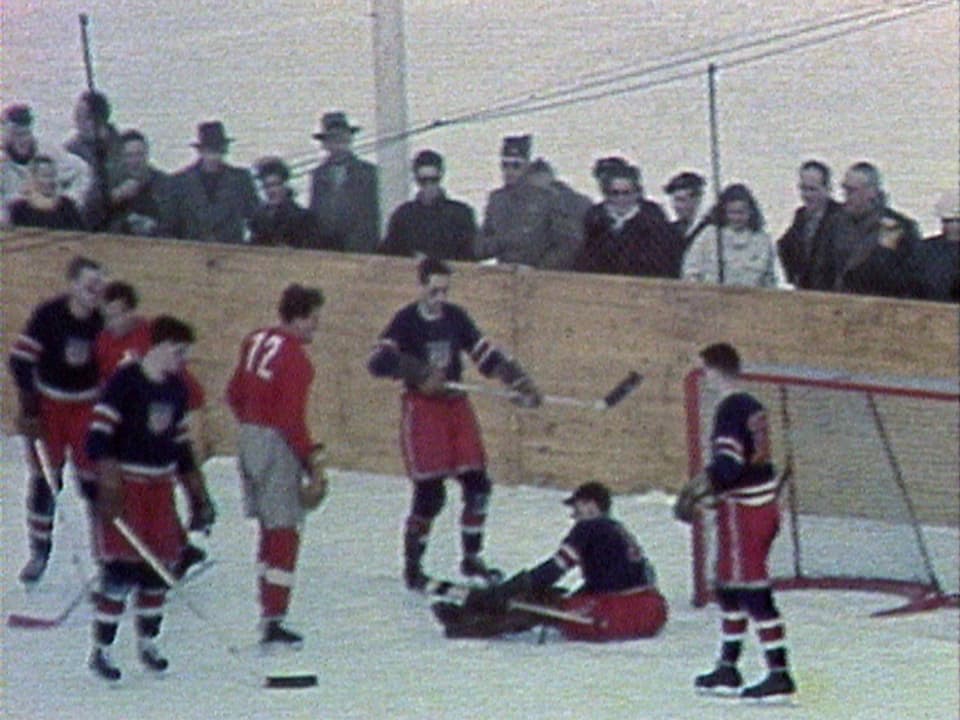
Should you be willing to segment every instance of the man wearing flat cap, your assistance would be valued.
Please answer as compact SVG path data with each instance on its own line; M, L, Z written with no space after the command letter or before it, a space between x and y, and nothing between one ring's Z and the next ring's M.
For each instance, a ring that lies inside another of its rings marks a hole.
M229 165L224 160L232 140L226 133L223 123L219 121L209 121L198 124L197 139L192 145L198 153L197 161L174 174L175 217L172 223L174 237L209 242L242 243L246 241L247 225L259 204L251 173L244 168Z
M588 618L592 623L561 621L556 625L567 640L596 641L625 640L655 636L667 621L668 609L666 601L656 586L656 573L633 534L610 515L612 500L609 488L600 482L591 481L582 484L562 502L569 507L574 524L555 553L530 570L523 570L501 584L470 591L462 608L441 602L434 605L434 613L444 625L447 637L489 637L530 628L543 622L543 618L510 607L512 601L546 604ZM574 568L580 568L583 584L571 594L565 595L553 585Z
M504 185L489 194L480 236L477 241L476 256L480 259L494 259L499 262L520 264L543 269L569 269L572 258L571 247L576 248L580 241L579 228L573 228L567 220L558 194L550 188L540 187L529 181L527 174L533 137L529 135L505 137L502 144L500 163Z
M474 259L473 251L478 229L473 208L465 203L449 198L443 189L444 165L443 157L436 151L428 149L418 152L413 161L413 176L418 189L415 198L399 205L393 212L388 223L387 232L379 251L385 254L413 257L419 254L443 260L457 260L468 261Z
M321 121L321 129L312 136L319 140L326 154L324 161L311 172L310 210L316 217L321 239L321 247L325 249L359 253L373 253L380 242L380 220L378 174L376 166L357 157L352 149L353 136L361 129L349 123L345 114L339 110L323 114Z

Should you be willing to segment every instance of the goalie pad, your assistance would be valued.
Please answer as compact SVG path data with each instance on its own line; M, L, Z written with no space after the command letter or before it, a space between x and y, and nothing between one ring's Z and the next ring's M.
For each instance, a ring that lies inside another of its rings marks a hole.
M696 506L704 503L713 494L711 485L707 473L703 471L687 482L678 495L673 508L674 517L678 520L688 524L692 523Z

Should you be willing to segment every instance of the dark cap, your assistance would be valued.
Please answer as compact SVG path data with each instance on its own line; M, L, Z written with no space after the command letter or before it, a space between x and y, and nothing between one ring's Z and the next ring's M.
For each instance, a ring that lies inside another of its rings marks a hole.
M197 128L197 140L191 145L198 149L205 149L225 152L232 138L226 136L224 125L220 120L200 123Z
M594 501L597 505L601 512L606 513L610 510L611 504L611 496L607 487L601 483L597 482L588 482L581 485L567 498L563 502L567 505L572 505L578 501Z
M596 180L601 181L611 173L609 172L629 167L628 161L622 157L616 156L608 156L596 160L592 172L593 176Z
M7 107L4 111L3 116L3 121L16 125L24 127L30 127L33 121L33 117L30 107L24 104L16 104Z
M257 178L261 181L270 176L279 176L285 183L290 177L290 172L288 167L284 161L279 157L275 156L266 156L257 160L255 164Z
M508 136L503 139L501 153L501 157L508 158L517 158L529 161L532 147L532 136L528 134L520 136Z
M699 355L706 367L712 368L729 375L736 375L740 373L741 369L741 359L739 354L735 348L730 344L725 342L719 342L707 346L700 351Z
M685 171L672 177L666 186L664 186L664 192L670 194L682 190L689 190L697 193L701 193L707 181L703 177L696 173Z
M437 151L426 149L417 153L413 161L413 167L414 171L422 167L432 167L442 171L444 166L444 162L442 157Z
M352 134L357 133L361 127L351 125L348 121L345 113L341 111L333 111L324 114L321 119L321 130L313 134L314 139L321 140L336 132L346 131Z

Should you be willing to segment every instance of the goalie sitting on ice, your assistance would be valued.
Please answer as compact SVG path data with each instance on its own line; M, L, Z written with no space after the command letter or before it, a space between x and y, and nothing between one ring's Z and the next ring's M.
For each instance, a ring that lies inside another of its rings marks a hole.
M656 572L633 535L618 521L610 517L611 497L608 487L596 481L580 485L563 503L572 507L573 527L554 554L531 570L523 570L501 584L470 590L462 606L448 602L436 602L433 607L435 615L444 624L446 637L490 637L524 631L547 622L556 625L565 639L589 641L627 640L655 636L667 621L668 609L666 601L656 587ZM577 565L581 571L584 583L568 596L553 585ZM552 609L583 618L585 622L547 617ZM514 603L522 606L528 603L544 605L542 614L515 607Z

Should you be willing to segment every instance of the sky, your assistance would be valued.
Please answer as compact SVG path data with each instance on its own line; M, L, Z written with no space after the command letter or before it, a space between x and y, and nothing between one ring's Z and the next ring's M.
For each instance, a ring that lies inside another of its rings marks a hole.
M671 609L665 630L655 639L607 644L567 643L552 633L529 633L499 640L446 640L423 597L406 591L400 579L400 533L409 498L406 478L334 471L326 504L307 520L289 625L306 636L302 651L263 655L256 647L257 610L254 591L254 526L241 517L239 484L233 458L213 458L203 467L218 508L218 522L209 538L199 538L216 561L204 574L170 595L160 645L171 663L163 677L149 675L136 660L131 617L122 620L114 654L125 675L117 686L109 686L86 669L92 612L84 603L59 628L48 630L2 629L2 716L11 720L213 719L217 718L430 719L695 718L705 720L732 718L955 719L960 702L957 609L878 620L870 613L898 605L897 597L861 593L799 591L778 593L799 689L797 703L789 708L746 705L737 700L700 697L692 691L692 678L712 667L719 635L717 608L691 608L688 528L672 519L669 496L659 493L615 497L613 513L634 531L655 566ZM54 553L45 580L29 595L19 587L15 577L26 556L20 439L0 437L2 470L3 611L53 616L78 592L93 570L86 548L86 522L74 488L69 485L61 497ZM571 524L561 489L496 486L489 511L487 559L510 574L551 554ZM451 486L426 559L427 572L455 578L458 556L459 493ZM957 531L930 528L937 564L948 585L957 581ZM318 686L300 690L263 689L266 675L316 673ZM748 682L763 676L759 650L751 638L745 647L742 669Z

